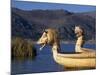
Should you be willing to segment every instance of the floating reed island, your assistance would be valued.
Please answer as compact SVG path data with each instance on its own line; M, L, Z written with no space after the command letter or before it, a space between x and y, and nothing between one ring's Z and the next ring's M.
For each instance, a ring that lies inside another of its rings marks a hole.
M84 43L84 33L83 29L79 26L76 26L75 29L75 33L77 37L77 39L75 47L75 53L65 53L67 54L63 53L60 53L59 50L61 50L60 45L60 41L57 31L54 29L46 29L43 33L41 37L37 43L37 44L41 44L42 46L40 49L41 51L44 46L45 48L45 45L50 44L48 45L52 46L53 57L56 63L57 63L64 66L66 68L82 69L94 69L96 66L96 54L95 50L84 48L82 48L82 47Z
M19 37L13 37L11 43L11 56L12 58L23 57L25 58L30 57L35 57L36 55L36 49L33 44L33 43L29 41Z

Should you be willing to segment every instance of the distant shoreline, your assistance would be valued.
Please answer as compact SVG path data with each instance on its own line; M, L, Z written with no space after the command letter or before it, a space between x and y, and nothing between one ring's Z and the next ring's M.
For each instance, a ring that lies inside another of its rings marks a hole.
M77 41L73 41L67 40L69 41L65 40L66 41L63 40L61 41L60 42L60 43L69 44L75 44L76 42ZM96 41L94 40L89 40L84 42L86 43L84 44L96 44ZM38 44L36 42L38 41L31 41L35 44Z
M68 44L75 44L77 42L75 41L61 41L61 43ZM89 40L84 42L86 43L84 44L96 44L96 41L94 40Z

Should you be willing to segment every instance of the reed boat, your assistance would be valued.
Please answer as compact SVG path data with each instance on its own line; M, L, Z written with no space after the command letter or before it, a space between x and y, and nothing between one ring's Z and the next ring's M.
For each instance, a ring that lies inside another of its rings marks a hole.
M96 67L96 54L95 50L84 48L82 48L83 40L82 32L82 30L80 34L79 32L77 33L77 30L76 32L78 35L77 34L78 38L76 43L75 50L77 52L73 53L69 53L63 54L65 53L60 53L59 50L61 50L60 45L60 43L57 32L55 29L46 29L37 43L42 45L42 47L40 49L41 51L43 47L45 47L46 44L48 44L53 47L52 48L53 57L56 63L57 63L65 67L65 68L69 68L82 69L86 69L84 68L88 69L92 69ZM81 35L82 36L78 36L80 35Z
M66 54L58 53L57 50L53 50L53 59L54 57L55 62L65 67L66 68L70 68L83 69L91 69L95 68L96 65L96 61L95 57L96 59L95 55L95 51L91 51L90 49L88 50L89 49L85 49L85 51L80 53L73 53L75 54L71 53L73 54L69 53Z

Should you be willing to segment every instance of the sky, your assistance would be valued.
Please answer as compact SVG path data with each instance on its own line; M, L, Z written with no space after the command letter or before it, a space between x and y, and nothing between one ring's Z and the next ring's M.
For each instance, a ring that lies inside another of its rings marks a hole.
M96 11L96 6L85 5L81 5L69 4L65 4L51 3L38 2L34 2L20 1L12 0L12 2L11 6L17 8L25 10L33 10L38 9L47 10L51 10L62 9L67 10L71 12L85 12Z

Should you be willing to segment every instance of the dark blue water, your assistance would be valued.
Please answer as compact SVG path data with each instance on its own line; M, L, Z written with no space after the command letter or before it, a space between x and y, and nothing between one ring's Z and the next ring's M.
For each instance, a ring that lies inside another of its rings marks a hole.
M14 74L21 74L30 73L34 73L49 72L54 72L61 71L65 71L64 67L58 64L53 60L51 47L50 46L46 46L42 51L39 51L40 46L39 45L35 45L35 46L37 49L37 56L33 59L26 59L19 61L21 60L12 60L11 67L11 73ZM61 52L73 52L75 48L75 45L73 44L61 44L61 50L62 48ZM85 48L96 49L96 48L95 44L85 44L84 46Z

